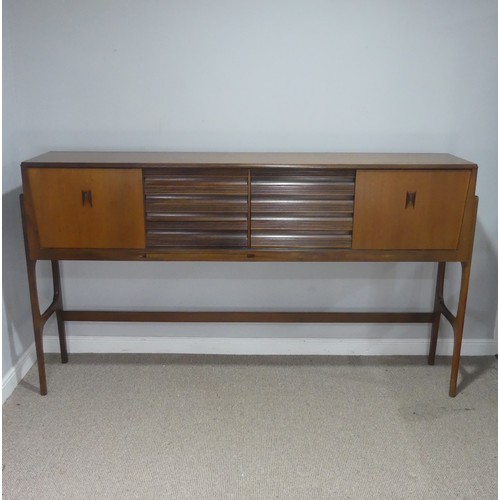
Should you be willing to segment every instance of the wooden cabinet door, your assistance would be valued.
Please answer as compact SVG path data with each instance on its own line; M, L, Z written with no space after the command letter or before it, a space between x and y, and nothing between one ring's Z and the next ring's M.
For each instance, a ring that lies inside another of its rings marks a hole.
M457 249L470 177L470 170L406 171L384 171L362 170L357 172L355 195L353 235L353 249L380 249L384 250L441 249Z
M142 169L129 169L111 168L107 169L91 168L29 168L28 173L29 189L41 247L46 248L145 248L144 208L142 180Z

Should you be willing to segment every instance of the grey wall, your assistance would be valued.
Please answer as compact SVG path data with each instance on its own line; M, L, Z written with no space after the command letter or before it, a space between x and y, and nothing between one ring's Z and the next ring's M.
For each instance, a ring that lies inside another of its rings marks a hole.
M480 205L466 331L467 338L493 338L497 300L497 3L493 0L452 0L266 1L238 2L233 0L197 1L118 0L74 2L59 0L8 0L4 2L4 122L3 131L4 275L3 373L32 342L27 288L18 205L20 186L19 162L35 155L53 149L240 151L346 151L449 152L480 164L478 190ZM180 308L343 309L430 308L435 268L433 264L345 264L81 263L64 263L65 301L69 307L176 307ZM410 337L428 336L427 328L412 326L354 326L184 325L70 325L69 334L146 335L254 335L299 336ZM46 303L51 299L47 264L40 265L41 293ZM458 271L452 270L446 286L456 285ZM54 323L48 323L49 333L54 333ZM454 289L449 300L457 301Z

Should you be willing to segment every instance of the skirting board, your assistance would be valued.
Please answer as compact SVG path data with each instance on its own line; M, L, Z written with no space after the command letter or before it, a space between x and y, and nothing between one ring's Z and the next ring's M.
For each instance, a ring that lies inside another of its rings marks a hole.
M175 353L208 354L261 355L427 355L429 343L426 339L351 339L295 338L229 338L185 337L127 337L67 336L69 353ZM36 352L34 342L14 366L3 376L2 393L2 405L6 400L36 361ZM462 343L462 356L484 356L497 354L497 339L464 339ZM44 341L44 350L48 353L59 353L59 341L57 336L45 336ZM449 338L438 341L437 355L452 355L453 341Z
M2 405L12 393L16 387L36 362L36 353L34 341L33 343L23 354L14 366L10 368L3 378L2 387Z
M233 338L185 337L127 337L67 336L68 351L72 353L175 353L208 354L261 355L427 355L430 341L424 339L336 339L314 338ZM497 340L463 339L461 352L462 356L474 356L493 355L497 353ZM437 355L452 355L453 343L452 339L444 339L438 342ZM45 352L59 352L58 336L48 336L44 338Z

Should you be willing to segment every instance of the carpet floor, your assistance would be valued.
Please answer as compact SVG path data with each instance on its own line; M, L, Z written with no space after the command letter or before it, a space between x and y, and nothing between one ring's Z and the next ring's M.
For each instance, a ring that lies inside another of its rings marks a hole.
M308 499L497 499L497 361L494 357L462 358L459 393L454 399L448 397L450 358L439 358L432 368L423 357L228 356L99 354L76 354L63 366L53 354L47 357L48 396L40 397L35 365L3 406L3 496L4 500L111 499Z

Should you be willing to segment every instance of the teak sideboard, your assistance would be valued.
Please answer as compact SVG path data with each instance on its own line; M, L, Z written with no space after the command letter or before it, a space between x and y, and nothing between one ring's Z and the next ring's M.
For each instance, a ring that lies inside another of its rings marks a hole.
M453 326L454 342L449 395L455 397L471 263L478 199L475 193L477 165L448 154L237 153L50 152L21 163L23 190L21 205L41 395L47 394L43 345L43 329L48 317L56 313L62 362L68 362L65 332L65 321L202 322L289 322L432 323L428 364L434 364L440 319L443 315ZM350 261L438 262L433 311L427 312L204 312L69 310L63 309L59 260L192 261ZM42 314L39 308L35 269L38 260L51 260L55 296L51 304ZM453 314L445 304L443 297L446 262L461 262L461 280L457 312Z

